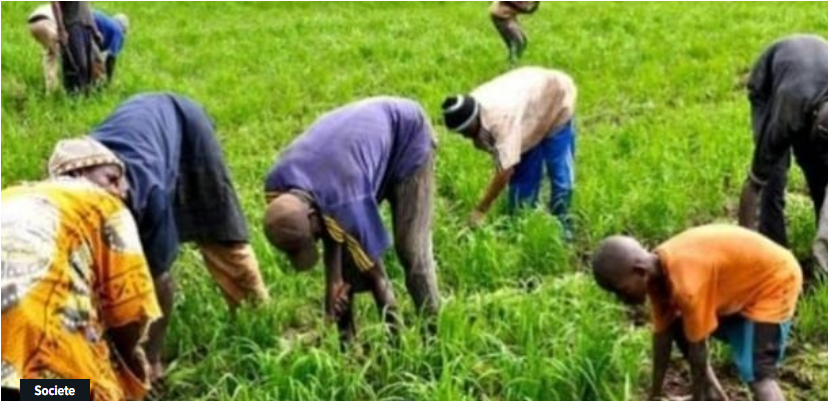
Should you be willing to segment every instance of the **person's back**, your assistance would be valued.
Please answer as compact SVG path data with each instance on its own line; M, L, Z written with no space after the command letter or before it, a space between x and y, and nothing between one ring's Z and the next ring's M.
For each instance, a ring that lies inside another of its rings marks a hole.
M145 210L163 206L174 196L176 179L178 175L182 136L182 124L178 109L179 99L172 95L164 94L145 94L136 96L126 101L101 124L92 130L91 136L117 154L120 159L131 168L127 170L130 186L130 205L140 225Z
M106 52L108 57L116 57L120 54L123 47L126 34L126 28L115 18L109 16L98 10L94 10L94 14L95 24L101 35L102 42L100 46L101 51Z
M749 89L754 96L766 97L785 96L787 102L798 102L803 107L813 107L812 103L819 101L825 102L827 83L827 65L829 57L827 53L827 42L822 38L810 35L799 35L783 39L771 46L755 67L749 85Z
M391 98L371 98L333 111L320 118L310 129L291 144L282 155L268 180L268 192L288 188L323 191L324 186L344 187L339 195L347 197L362 197L369 193L379 201L385 196L384 190L391 182L402 179L416 170L431 153L434 143L430 130L422 130L429 124L421 107L410 100Z
M802 275L798 262L791 253L758 233L734 226L722 225L710 225L689 230L657 247L656 253L659 257L671 292L672 302L679 310L692 343L706 338L716 329L719 318L737 314L756 322L767 323L782 323L792 319L802 285ZM669 325L664 320L671 320L672 311L668 311L664 317L656 316L658 328Z
M553 131L566 125L575 115L577 92L576 86L572 78L563 72L536 67L525 67L513 70L490 81L475 89L471 94L481 105L481 118L483 126L494 136L502 167L511 167L519 161L521 155L538 144Z
M75 179L60 179L8 188L2 191L2 231L3 293L2 318L3 388L10 387L21 379L66 378L90 378L93 398L105 400L141 399L148 386L120 363L112 364L108 334L109 330L134 324L144 329L160 315L152 283L132 217L118 199L87 181Z

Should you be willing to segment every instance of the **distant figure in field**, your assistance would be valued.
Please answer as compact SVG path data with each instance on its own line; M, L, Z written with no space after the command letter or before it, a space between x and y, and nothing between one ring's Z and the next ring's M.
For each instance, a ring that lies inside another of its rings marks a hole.
M649 299L653 314L654 340L652 400L660 400L673 345L677 345L690 364L693 378L693 400L726 400L718 380L709 363L708 341L712 336L725 342L729 345L741 379L750 384L755 400L778 401L785 398L777 382L777 369L782 360L802 285L802 273L797 261L790 252L759 234L736 226L712 225L689 230L661 245L651 253L632 238L613 237L603 242L593 260L594 275L599 285L629 305L642 305Z
M141 239L155 283L156 290L164 315L150 330L147 352L153 368L153 381L162 378L161 350L173 307L174 286L171 269L182 243L195 243L200 251L208 270L219 286L229 306L233 309L246 299L256 302L268 301L268 294L261 277L257 260L249 241L248 227L210 118L203 108L189 99L177 95L157 93L139 95L125 101L101 124L92 130L88 138L101 144L112 152L125 164L129 186L127 203L137 222Z
M149 389L147 360L141 346L150 324L162 316L133 218L122 202L126 189L123 164L107 149L92 141L72 140L61 142L49 164L52 177L45 181L2 189L2 374L3 400L19 400L20 379L90 379L91 400L142 400Z
M269 202L264 219L265 234L272 244L287 255L296 270L311 270L318 262L317 242L323 243L326 280L326 316L338 324L343 342L352 341L356 331L352 307L353 298L357 293L371 292L380 311L394 334L399 324L396 300L383 263L383 254L392 244L384 228L379 205L387 200L391 205L396 251L406 275L406 285L417 309L431 320L438 311L439 301L431 232L433 207L435 142L433 130L423 109L417 103L405 99L384 97L368 99L348 105L324 115L285 150L267 177L265 187Z
M69 94L87 93L93 82L93 67L95 51L95 43L100 36L96 29L90 3L83 1L53 1L51 6L57 28L57 40L60 45L64 87Z
M528 39L521 27L518 20L518 15L523 14L532 14L536 12L540 5L540 1L494 1L490 7L490 14L495 27L507 46L508 52L508 59L511 64L515 64L522 56L528 44Z
M824 39L814 36L795 36L781 40L770 47L762 56L754 67L748 84L749 98L751 103L755 148L751 171L743 192L740 213L740 224L746 227L756 229L784 247L788 247L785 213L786 203L785 199L792 154L805 175L817 219L824 202L827 185L827 60L827 44Z
M129 27L129 20L123 13L110 17L100 11L94 10L93 15L96 30L100 36L100 49L93 49L91 80L95 82L97 75L106 76L108 81L112 81L117 58L123 47ZM44 48L43 65L46 88L48 92L54 92L58 87L58 65L61 55L61 44L59 38L58 25L54 17L52 5L44 5L37 8L30 16L28 20L29 29L33 37Z
M442 105L445 124L449 130L458 132L474 143L475 147L491 155L495 165L495 173L483 198L469 219L471 227L478 226L494 202L509 183L509 210L514 211L523 207L533 208L537 205L545 167L551 183L552 193L548 210L562 222L565 240L571 241L574 235L570 209L574 189L576 137L574 118L576 110L577 88L572 78L563 72L535 67L527 67L514 70L476 89L469 95L458 95L447 98Z

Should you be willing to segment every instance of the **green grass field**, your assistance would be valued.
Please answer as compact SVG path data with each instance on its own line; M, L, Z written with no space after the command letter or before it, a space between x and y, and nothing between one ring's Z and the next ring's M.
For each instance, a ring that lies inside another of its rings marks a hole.
M486 2L386 3L95 3L101 9L129 14L133 29L113 87L82 100L44 94L38 49L24 23L33 3L2 2L2 187L41 178L54 141L84 133L130 95L145 91L175 91L198 99L213 115L255 235L255 245L275 301L261 310L232 317L194 252L185 250L175 269L180 292L166 352L171 366L161 399L182 400L375 400L627 400L645 397L650 369L648 327L635 325L634 315L601 292L586 274L586 256L603 236L622 232L640 236L651 246L692 225L733 219L733 212L752 151L748 106L742 84L750 66L766 45L785 35L803 32L827 35L827 3L545 3L536 15L524 21L531 42L523 63L568 71L580 85L577 211L579 239L571 249L560 244L558 223L541 210L512 220L495 210L483 229L466 231L465 219L491 175L491 162L471 145L439 128L438 203L434 232L443 304L437 340L424 344L394 256L387 258L409 327L398 350L388 347L369 298L360 299L361 342L346 354L339 351L335 332L322 321L322 273L296 275L266 243L258 227L264 203L262 180L281 149L326 110L371 95L400 95L420 100L439 127L439 105L445 95L463 92L507 70L505 51L488 18ZM801 302L792 354L782 376L791 399L827 400L827 286L817 284ZM796 174L789 216L798 258L807 259L814 230L800 175ZM717 363L722 377L734 379L725 352L717 351ZM745 389L730 379L735 398L745 397Z

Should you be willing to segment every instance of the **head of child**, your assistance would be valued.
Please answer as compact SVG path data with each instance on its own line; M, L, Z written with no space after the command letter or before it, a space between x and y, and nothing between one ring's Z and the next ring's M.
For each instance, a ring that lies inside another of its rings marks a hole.
M614 294L623 302L630 305L643 305L647 299L649 286L653 280L660 278L659 257L645 249L637 240L629 237L616 236L604 240L592 259L592 268L595 279L600 287Z

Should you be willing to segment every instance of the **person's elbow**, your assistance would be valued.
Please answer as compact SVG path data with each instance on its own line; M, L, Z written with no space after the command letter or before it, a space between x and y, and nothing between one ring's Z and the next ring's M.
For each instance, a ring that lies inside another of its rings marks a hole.
M499 181L504 184L508 183L512 178L514 175L515 171L515 167L511 167L506 169L499 172L498 177Z

